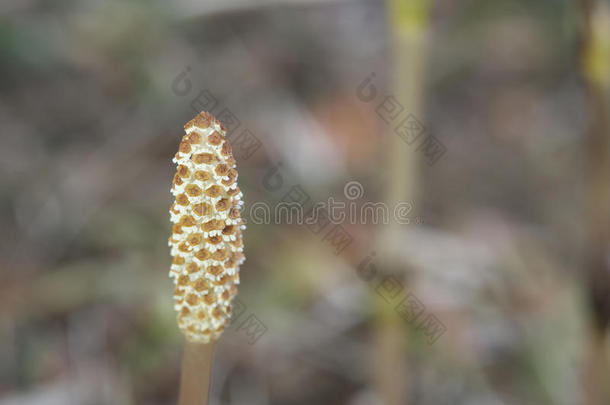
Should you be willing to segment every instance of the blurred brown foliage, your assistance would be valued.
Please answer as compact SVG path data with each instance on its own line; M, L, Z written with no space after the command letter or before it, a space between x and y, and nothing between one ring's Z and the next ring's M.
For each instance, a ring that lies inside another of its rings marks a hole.
M384 404L384 376L400 375L406 404L574 404L586 397L581 379L590 347L587 279L589 154L586 142L595 114L582 73L582 16L576 2L546 0L534 3L523 0L412 2L429 7L422 20L408 23L424 37L423 51L410 54L397 46L392 8L382 1L215 2L57 1L22 0L0 5L0 205L0 404L175 404L181 344L172 309L168 250L171 161L183 132L182 127L204 104L218 114L227 109L239 122L234 139L246 129L261 143L255 151L236 153L247 212L257 202L273 204L289 197L296 186L313 202L334 199L347 202L343 186L357 180L364 192L355 203L386 202L393 176L388 149L414 160L410 221L382 240L384 226L361 222L341 224L350 241L338 250L327 231L297 224L249 222L245 240L247 262L243 265L238 317L219 343L213 373L213 404ZM385 122L381 104L391 96L447 149L432 166L415 146L396 141L396 121ZM409 296L443 325L443 333L432 340L420 320L404 319L396 307ZM587 62L601 96L608 99L607 35ZM409 60L424 66L417 96L396 86L396 78L407 78ZM609 8L600 4L592 16L602 33L610 30ZM364 102L356 90L372 72L376 98ZM392 267L385 265L386 252L392 252ZM255 334L247 325L254 320L260 327Z

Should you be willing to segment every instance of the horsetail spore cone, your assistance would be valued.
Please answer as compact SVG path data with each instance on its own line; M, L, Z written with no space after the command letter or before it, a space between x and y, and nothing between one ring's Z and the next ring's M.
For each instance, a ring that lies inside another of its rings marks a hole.
M230 144L225 137L226 128L208 112L202 112L184 126L186 133L173 160L178 165L172 184L171 192L176 198L170 210L170 218L173 225L169 244L173 258L170 275L175 285L174 303L179 327L190 342L207 343L216 341L230 321L232 301L236 294L239 281L239 267L244 260L242 234L243 224L240 213L242 193L237 185L238 175Z

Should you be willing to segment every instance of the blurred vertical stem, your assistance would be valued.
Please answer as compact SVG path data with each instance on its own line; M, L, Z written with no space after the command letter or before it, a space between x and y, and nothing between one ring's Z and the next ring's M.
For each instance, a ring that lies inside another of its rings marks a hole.
M427 58L426 41L429 0L389 0L387 4L392 35L395 62L390 92L405 109L400 117L410 113L420 120L425 67ZM404 322L395 310L396 302L388 303L378 298L377 308L380 314L375 330L374 374L376 389L382 403L390 405L402 405L408 403L409 391L406 359L407 355ZM417 169L417 155L414 147L408 145L392 131L397 122L392 122L387 128L388 138L384 171L386 175L385 192L385 201L392 207L399 202L408 202L415 203L418 174ZM389 225L380 227L376 249L381 267L386 275L393 275L406 287L406 271L397 254L401 234L406 232L405 226L392 221Z
M589 104L591 121L587 141L589 163L588 184L588 224L589 234L588 239L587 266L588 288L593 318L583 383L587 404L610 403L609 388L606 382L610 369L608 365L607 335L610 318L610 264L609 259L610 235L610 125L608 119L608 101L607 94L610 77L610 14L607 4L594 0L581 0L582 24L582 42L581 67L586 87Z
M207 405L209 400L209 394L211 371L215 343L213 342L206 344L190 342L185 340L183 356L179 396L179 405Z

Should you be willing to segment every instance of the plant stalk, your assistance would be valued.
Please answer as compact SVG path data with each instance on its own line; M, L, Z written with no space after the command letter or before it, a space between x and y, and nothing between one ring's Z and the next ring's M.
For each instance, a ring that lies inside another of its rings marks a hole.
M213 354L215 343L213 342L206 344L190 342L186 339L183 353L181 379L178 405L207 405L209 400L209 395Z

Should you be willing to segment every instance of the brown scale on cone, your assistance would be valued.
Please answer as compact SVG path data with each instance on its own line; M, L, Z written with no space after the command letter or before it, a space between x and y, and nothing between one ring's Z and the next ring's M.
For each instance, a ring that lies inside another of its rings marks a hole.
M186 133L180 143L178 152L172 161L178 166L170 188L175 200L170 209L170 219L172 223L172 234L168 242L173 257L170 273L175 285L174 304L180 329L190 341L206 343L217 339L230 321L231 304L237 292L236 284L239 284L239 266L244 260L242 241L242 222L240 214L242 193L237 186L238 175L224 126L209 113L203 111L184 126Z

